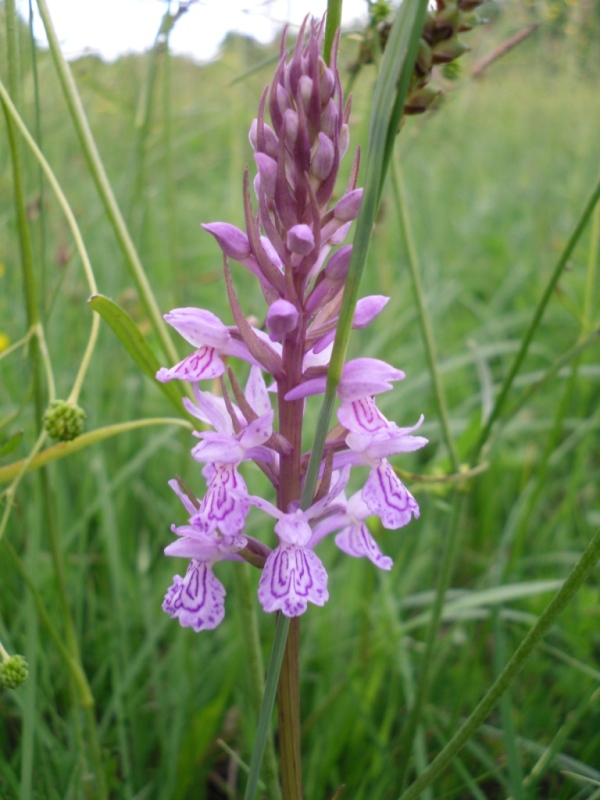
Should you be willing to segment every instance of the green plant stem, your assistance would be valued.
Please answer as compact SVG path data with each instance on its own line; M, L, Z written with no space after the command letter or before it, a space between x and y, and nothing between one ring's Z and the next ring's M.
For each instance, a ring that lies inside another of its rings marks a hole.
M300 617L295 617L290 620L288 636L284 653L277 693L282 791L283 800L302 800L303 795L301 761L301 727L299 693L299 684Z
M290 623L290 619L282 614L278 615L275 637L266 678L264 696L259 718L254 746L251 759L248 779L244 796L244 800L254 800L258 784L265 746L268 739L279 679Z
M521 343L521 346L503 383L488 420L481 433L474 450L473 463L478 459L490 435L492 427L502 411L514 380L527 354L530 344L556 286L573 251L600 197L600 178L596 184L580 215L573 231L565 247L559 257L530 323Z
M426 306L421 277L420 266L412 230L399 163L396 158L392 172L392 186L407 252L407 258L410 271L418 317L421 329L429 371L430 373L443 436L449 454L453 472L458 473L460 466L460 462L455 442L452 434L449 415L438 364L434 337L430 318Z
M46 33L59 80L90 171L110 222L123 252L128 267L154 330L167 358L173 362L178 361L178 356L160 312L158 305L118 205L107 176L70 69L62 53L45 0L36 0Z
M331 54L333 42L337 31L341 26L341 20L343 0L327 0L327 9L325 25L325 31L323 47L323 58L329 66L331 63Z
M594 568L600 558L600 529L599 529L566 579L562 587L550 602L537 622L521 643L494 683L472 713L430 765L401 796L399 800L416 800L424 789L431 784L477 730L497 704L505 692L509 688L536 648Z
M250 564L241 564L239 572L238 585L239 607L242 624L242 632L245 644L244 648L251 699L254 711L258 719L264 695L264 668L259 631L257 620L255 599L250 579ZM269 800L281 800L281 795L278 774L278 769L272 732L269 725L265 749L265 782L267 786Z
M176 418L147 418L103 427L83 434L74 440L67 442L60 442L33 456L30 454L27 458L0 468L0 484L11 482L23 469L23 473L34 471L47 464L72 454L111 437L143 427L158 425L172 425L184 427L191 431L192 425L187 420Z

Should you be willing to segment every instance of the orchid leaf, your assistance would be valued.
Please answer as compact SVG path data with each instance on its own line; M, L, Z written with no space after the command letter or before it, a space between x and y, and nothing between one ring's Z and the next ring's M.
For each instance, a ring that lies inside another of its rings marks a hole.
M155 380L156 373L161 366L154 352L130 315L116 303L104 295L97 294L91 296L88 301L93 310L97 312L108 324L129 354L145 375L152 379L179 412L182 412L182 393L178 384L173 382L161 383Z

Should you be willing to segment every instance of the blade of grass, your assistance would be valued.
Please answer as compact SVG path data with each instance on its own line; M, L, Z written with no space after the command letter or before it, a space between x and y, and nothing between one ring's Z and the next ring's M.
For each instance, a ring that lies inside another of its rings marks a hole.
M600 530L599 528L563 585L548 605L538 621L523 640L498 677L472 713L430 765L401 796L400 800L416 800L421 794L450 763L454 757L482 724L521 671L538 645L595 567L600 557Z
M505 378L489 418L481 433L474 450L473 463L478 459L489 438L493 426L502 411L514 380L526 356L531 342L556 286L575 247L581 236L594 209L600 198L600 178L596 184L589 197L566 244L557 261L542 296L539 301L527 330L524 335L519 350L509 371Z
M36 0L43 23L54 63L74 126L76 130L91 174L104 206L107 217L112 226L141 299L148 314L153 328L167 358L174 362L178 361L178 356L160 312L159 308L111 187L70 68L62 52L45 0Z
M334 403L337 386L340 380L362 276L366 262L372 231L390 158L390 136L395 138L398 124L395 109L403 107L426 13L427 0L405 0L399 8L391 30L375 87L370 120L365 185L341 307L335 340L328 373L327 386L316 429L302 497L302 508L311 506L317 482L318 473Z

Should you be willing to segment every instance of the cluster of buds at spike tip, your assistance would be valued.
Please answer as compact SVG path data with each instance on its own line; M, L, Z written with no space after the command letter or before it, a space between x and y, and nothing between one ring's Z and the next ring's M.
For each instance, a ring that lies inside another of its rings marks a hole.
M413 433L423 419L406 429L387 419L377 407L375 397L405 377L403 371L374 358L359 358L345 364L338 388L337 420L326 441L317 489L311 505L303 509L301 499L309 454L301 450L306 397L323 393L352 247L342 244L359 210L362 190L357 189L358 153L354 160L347 189L337 201L332 199L340 162L348 147L349 103L344 104L336 62L337 38L329 66L320 55L324 23L305 21L290 58L285 49L285 34L274 78L263 94L249 136L257 168L253 200L248 169L243 178L244 231L224 221L203 225L222 249L226 289L234 325L227 325L209 310L188 307L172 310L164 319L194 348L179 364L158 371L158 381L183 380L191 383L194 398L183 400L186 410L211 429L198 432L190 455L201 465L207 491L200 498L179 479L169 482L188 515L185 524L171 526L176 539L165 548L166 555L185 558L189 562L184 578L177 574L164 599L163 610L182 624L197 631L214 628L223 620L225 589L213 571L219 560L246 560L262 569L257 596L264 610L294 617L306 612L308 602L321 606L328 600L326 569L314 549L325 536L334 533L337 546L352 557L365 557L381 569L390 569L393 561L381 552L365 521L376 515L385 529L398 529L419 515L419 507L388 461L391 456L423 447L427 440ZM265 331L252 326L235 291L230 261L238 262L258 280L265 302ZM250 494L243 475L250 461L257 465L272 484L275 502ZM358 301L352 327L367 327L383 309L389 298L371 295ZM251 537L245 526L252 507L267 516L266 541ZM244 388L226 360L234 358L250 364ZM348 498L345 492L353 470L364 486ZM217 395L200 387L217 379L220 385Z
M441 93L428 85L433 67L442 64L446 70L447 65L453 63L470 48L459 39L458 34L472 29L479 21L474 9L482 4L483 0L435 0L435 8L428 12L420 41L408 95L404 107L404 114L409 115L423 113L435 103Z
M50 403L44 414L43 421L45 429L52 438L62 441L70 441L80 436L83 432L86 415L82 408L75 404L62 400L56 400Z

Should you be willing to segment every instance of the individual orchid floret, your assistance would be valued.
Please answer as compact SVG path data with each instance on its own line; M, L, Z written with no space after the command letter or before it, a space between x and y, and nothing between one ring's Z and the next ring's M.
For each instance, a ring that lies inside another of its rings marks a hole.
M234 540L227 541L222 538L209 535L200 527L193 522L197 506L176 481L170 481L171 487L180 498L190 516L189 524L182 526L172 526L173 531L179 537L165 548L165 555L190 559L185 578L175 575L173 585L168 589L163 602L163 610L173 618L178 618L182 627L191 627L196 631L214 629L224 618L224 605L225 589L213 573L213 566L217 561L234 557L236 553L246 545L246 538L240 535Z
M417 424L409 428L400 428L392 423L388 423L388 427L373 434L367 433L349 433L345 441L351 451L338 454L334 458L334 466L363 465L371 467L371 472L360 495L373 515L377 515L386 529L396 529L408 524L412 517L419 518L419 508L417 502L396 474L386 457L402 452L412 452L426 445L428 440L423 437L411 435L412 431L421 426L423 420L422 416Z
M279 546L271 552L265 563L259 584L258 597L265 612L280 611L288 617L299 616L306 611L309 602L322 607L328 599L327 573L321 561L312 550L309 544L313 534L310 523L336 511L334 502L340 495L349 478L349 470L345 469L336 479L333 487L328 494L305 511L298 507L284 512L259 497L250 497L252 504L276 518L275 532L279 539Z
M226 592L223 586L213 573L211 564L193 559L189 563L185 578L175 574L173 584L167 591L161 608L172 618L178 618L182 627L189 627L198 633L202 630L211 630L218 626L223 619L225 614L224 599Z
M220 355L233 355L250 360L247 350L243 344L232 337L229 330L216 315L207 310L192 308L178 308L165 315L165 319L184 339L197 348L195 352L170 369L162 368L157 372L156 377L160 382L167 382L173 379L195 382L218 377L224 373L225 367Z
M342 401L349 402L362 398L389 391L393 388L391 382L404 379L405 373L378 359L368 358L359 358L346 362L343 368L341 378L337 388L337 395ZM290 391L286 395L286 400L294 400L316 394L324 393L326 388L327 376L325 373L318 377L307 380Z
M351 556L359 558L366 557L376 566L384 570L390 570L393 565L392 559L382 554L364 521L373 514L361 496L361 492L357 492L347 501L345 509L329 517L317 526L309 543L312 548L325 536L334 531L339 531L335 538L335 543L342 551Z

